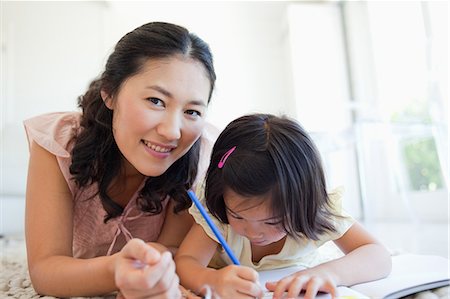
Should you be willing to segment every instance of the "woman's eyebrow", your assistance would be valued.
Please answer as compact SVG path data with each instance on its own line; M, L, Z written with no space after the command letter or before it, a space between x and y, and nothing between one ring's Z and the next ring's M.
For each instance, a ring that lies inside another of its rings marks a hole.
M173 97L171 93L165 89L160 86L156 85L153 85L145 87L148 89L152 89L159 92L165 96L171 98Z

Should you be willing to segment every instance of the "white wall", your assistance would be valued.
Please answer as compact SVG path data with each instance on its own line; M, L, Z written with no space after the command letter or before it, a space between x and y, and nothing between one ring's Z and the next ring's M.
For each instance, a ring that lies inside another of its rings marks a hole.
M27 141L21 124L24 119L46 112L75 110L77 97L83 93L90 81L101 73L107 58L118 39L126 33L147 22L154 21L167 21L185 26L209 43L213 52L217 76L217 86L208 115L209 121L221 128L237 116L252 112L284 113L293 116L295 112L292 96L287 13L287 2L126 2L116 1L62 2L2 2L1 21L1 60L0 167L0 233L20 233L23 228L23 214L17 213L23 205L28 158Z

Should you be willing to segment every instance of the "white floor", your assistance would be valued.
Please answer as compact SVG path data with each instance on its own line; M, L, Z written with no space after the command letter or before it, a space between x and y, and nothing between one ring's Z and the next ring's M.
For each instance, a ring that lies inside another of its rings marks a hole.
M444 257L449 258L449 224L444 222L438 223L419 223L415 224L410 222L375 222L377 223L364 224L369 231L370 231L391 250L397 252L406 252L420 254L425 254L438 255Z

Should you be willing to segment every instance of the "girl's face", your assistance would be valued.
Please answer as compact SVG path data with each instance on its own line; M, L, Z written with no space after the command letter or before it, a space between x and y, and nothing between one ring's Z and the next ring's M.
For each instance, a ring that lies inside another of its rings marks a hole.
M125 167L127 176L131 175L142 174L146 176L158 176L164 173L170 166L187 152L199 137L204 127L204 122L210 88L210 82L205 69L201 63L189 58L178 56L173 56L169 58L147 60L140 72L124 81L117 95L112 98L101 92L106 104L113 112L113 135L126 163Z
M254 197L244 197L236 193L229 188L225 188L224 196L224 200L227 211L228 220L234 231L247 238L255 246L265 246L277 242L284 238L286 234L281 225L281 220L279 216L273 215L270 206L270 199L269 195Z

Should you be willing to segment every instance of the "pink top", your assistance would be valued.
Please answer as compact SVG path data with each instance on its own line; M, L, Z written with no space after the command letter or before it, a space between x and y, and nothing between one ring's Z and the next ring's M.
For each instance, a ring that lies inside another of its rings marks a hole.
M138 190L130 199L121 216L111 219L105 225L103 221L106 214L98 195L90 199L91 195L97 193L97 184L93 184L86 188L79 188L71 178L69 167L71 163L71 151L73 147L73 137L80 131L80 120L81 114L77 112L59 112L41 115L24 121L25 128L30 147L33 141L56 156L59 166L73 196L74 205L73 222L73 256L79 258L89 258L107 255L120 251L127 241L134 237L139 238L148 242L157 240L163 225L168 200L163 200L163 211L157 215L146 215L137 208L136 201L139 191L144 186L144 179ZM208 164L211 150L214 142L218 135L217 129L208 123L203 133L198 174L196 181L204 175Z

